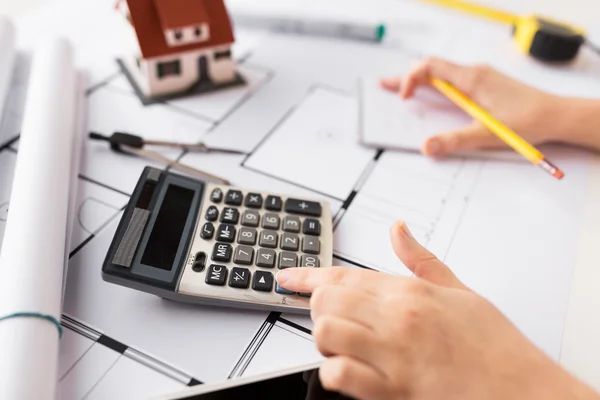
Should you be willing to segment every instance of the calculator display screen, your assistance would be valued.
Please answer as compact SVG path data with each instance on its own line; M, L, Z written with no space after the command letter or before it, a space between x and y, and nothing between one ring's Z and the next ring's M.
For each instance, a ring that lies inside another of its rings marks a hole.
M167 189L143 255L141 261L143 264L166 270L171 270L176 257L177 252L193 200L195 192L192 190L171 184Z

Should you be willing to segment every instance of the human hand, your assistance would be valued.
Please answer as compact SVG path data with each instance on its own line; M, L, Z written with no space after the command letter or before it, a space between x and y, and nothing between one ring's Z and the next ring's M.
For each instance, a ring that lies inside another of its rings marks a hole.
M487 66L463 66L435 58L429 58L418 65L407 75L380 80L381 86L385 89L399 93L402 99L411 98L420 86L429 85L430 78L436 78L447 81L525 139L534 145L561 139L555 123L555 110L560 110L560 98L526 85ZM441 156L460 151L490 148L505 148L509 147L479 122L475 121L471 125L455 131L442 132L426 140L422 149L423 154L430 156Z
M311 316L314 322L313 335L317 348L327 358L318 372L324 387L359 400L431 400L444 399L448 400L565 399L599 399L592 391L563 371L531 343L490 303L463 285L449 269L416 241L402 222L394 225L391 232L393 248L400 260L414 273L415 277L399 277L371 271L342 268L299 268L282 270L277 277L278 283L289 290L311 293Z

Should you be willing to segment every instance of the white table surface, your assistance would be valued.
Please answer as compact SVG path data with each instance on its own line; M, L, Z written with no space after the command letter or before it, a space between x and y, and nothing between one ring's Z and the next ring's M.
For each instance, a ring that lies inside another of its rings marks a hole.
M598 289L600 282L600 229L600 206L596 206L600 201L600 165L595 165L596 183L590 187L589 204L581 242L580 256L576 265L561 355L561 364L600 391L600 293ZM522 14L535 13L591 28L600 26L600 1L593 0L480 0L481 3ZM53 0L0 0L0 14L16 17L40 5Z

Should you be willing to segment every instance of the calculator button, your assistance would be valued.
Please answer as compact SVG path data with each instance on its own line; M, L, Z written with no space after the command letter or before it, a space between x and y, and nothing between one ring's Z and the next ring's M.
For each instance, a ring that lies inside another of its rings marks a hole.
M304 237L302 245L302 251L306 253L313 254L319 254L320 250L320 242L318 238L307 236L309 237Z
M263 199L261 195L256 193L248 193L245 200L245 206L249 208L261 208L263 204Z
M235 253L233 258L233 262L237 264L250 265L253 263L254 250L252 247L244 246L241 245L236 248Z
M247 210L242 214L241 224L245 226L254 227L258 227L259 225L260 216L258 212L249 210Z
M258 291L271 292L273 288L274 279L273 275L269 272L263 271L256 271L253 278L252 287L253 290Z
M297 217L290 216L286 216L283 221L283 230L287 232L299 233L300 231L300 219Z
M266 231L262 231L260 237L259 242L260 247L275 248L277 247L278 238L278 234L275 231L265 230Z
M279 263L278 268L281 269L292 268L296 268L297 266L297 257L296 253L285 252L281 252L279 258Z
M238 239L238 243L240 244L251 245L255 245L257 240L257 232L255 229L251 228L242 228L239 230Z
M316 268L320 267L320 261L318 257L306 255L302 255L301 257L300 266L303 267L309 267Z
M268 196L265 203L265 207L267 210L274 211L281 211L282 207L282 200L280 197L276 196Z
M237 224L237 223L239 219L239 212L237 209L233 208L224 208L221 216L221 220L220 221L224 223L228 223Z
M232 250L232 246L227 243L216 243L214 249L213 248L212 259L214 261L228 262L231 260Z
M234 267L231 271L229 282L229 286L237 288L248 288L250 281L250 271L245 268L240 268Z
M219 213L218 209L214 206L210 206L207 210L206 212L205 219L208 221L215 221L218 219Z
M242 204L243 196L241 191L235 190L229 190L226 195L225 198L225 204L230 205L239 206Z
M320 203L302 200L294 199L287 199L285 203L285 211L289 213L296 214L306 215L320 217L322 212L321 205Z
M275 291L280 294L289 295L293 295L296 293L291 291L290 291L282 287L276 282L276 286Z
M296 251L298 250L300 240L298 236L293 234L288 233L284 233L281 237L281 247L283 250Z
M195 260L192 269L195 272L202 272L205 268L207 255L203 252L198 252L195 257Z
M321 232L321 226L319 221L315 219L305 219L303 223L303 234L308 235L319 236Z
M223 193L221 189L217 188L215 188L212 192L210 197L211 201L215 203L219 203L221 202L223 197Z
M212 264L208 268L205 280L206 283L212 285L223 286L225 283L228 274L228 270L225 266Z
M201 237L206 240L211 239L213 237L215 229L214 230L214 225L210 222L206 222L203 226L201 232Z
M227 224L222 224L218 227L217 231L216 240L219 241L231 243L235 240L236 230L236 229L233 225Z
M260 267L269 268L274 268L275 265L276 253L275 251L268 249L260 248L257 253L256 261L256 265Z
M266 229L272 229L276 230L279 229L280 223L280 218L277 214L269 213L268 213L263 216L263 220L262 227Z

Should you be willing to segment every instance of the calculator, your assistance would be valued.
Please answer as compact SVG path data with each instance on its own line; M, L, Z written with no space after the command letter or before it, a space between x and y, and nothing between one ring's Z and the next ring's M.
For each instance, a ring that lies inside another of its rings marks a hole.
M249 190L195 179L146 166L122 215L102 266L102 276L105 281L177 301L218 306L309 314L310 294L292 292L278 285L275 279L277 271L288 268L324 268L332 266L333 240L332 216L328 202Z

